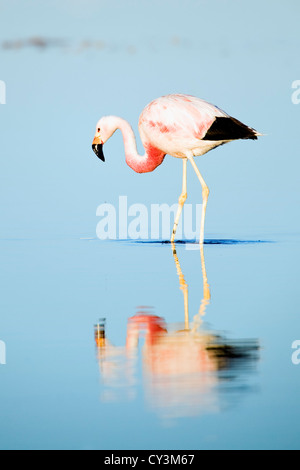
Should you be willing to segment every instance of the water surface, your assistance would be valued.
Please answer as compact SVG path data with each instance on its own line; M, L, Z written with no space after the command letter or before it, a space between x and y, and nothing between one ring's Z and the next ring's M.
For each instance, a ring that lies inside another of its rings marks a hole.
M5 269L1 274L1 340L6 343L7 363L0 366L0 420L5 424L0 431L0 448L124 449L299 448L299 428L300 408L298 399L300 367L292 364L292 342L298 339L300 330L298 275L299 246L297 236L270 243L244 243L206 244L201 257L199 250L188 250L186 245L178 244L175 252L169 244L102 242L98 240L0 240L1 258Z

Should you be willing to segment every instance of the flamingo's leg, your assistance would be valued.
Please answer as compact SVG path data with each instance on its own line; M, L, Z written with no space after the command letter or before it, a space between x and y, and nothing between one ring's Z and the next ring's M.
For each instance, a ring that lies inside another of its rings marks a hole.
M204 242L204 234L205 220L207 205L209 193L210 192L208 187L203 178L193 158L194 157L189 157L189 159L201 184L202 188L203 201L202 214L201 222L200 241L201 246Z
M184 298L184 303L185 325L185 330L188 331L189 329L189 310L188 289L188 285L185 280L184 276L182 272L179 260L177 255L175 243L173 242L171 243L172 247L173 255L175 262L177 270L178 276L179 276L180 288L182 290Z
M177 229L182 212L183 207L185 202L187 198L187 158L183 158L183 177L182 192L179 198L179 206L177 212L173 229L172 233L171 242L174 242Z
M205 261L204 250L204 246L202 243L200 246L200 252L201 262L203 277L203 299L201 300L201 304L199 309L198 314L196 314L193 320L193 326L192 331L193 333L197 332L203 321L203 317L205 316L207 307L210 303L211 299L211 295L210 288L208 281L206 268Z

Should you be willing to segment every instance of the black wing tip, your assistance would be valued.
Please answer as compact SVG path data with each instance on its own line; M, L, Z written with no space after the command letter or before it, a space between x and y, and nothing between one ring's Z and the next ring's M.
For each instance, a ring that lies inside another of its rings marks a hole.
M260 134L256 130L249 127L244 124L236 119L229 116L227 117L217 117L203 139L201 140L216 141L226 141L244 139L248 139L257 140Z

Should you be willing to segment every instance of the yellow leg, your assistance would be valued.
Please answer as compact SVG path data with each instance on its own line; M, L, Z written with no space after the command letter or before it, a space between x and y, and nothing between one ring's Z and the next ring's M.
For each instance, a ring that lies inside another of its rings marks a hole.
M209 193L209 189L204 180L193 158L194 157L189 157L189 159L200 182L202 187L203 202L202 215L201 222L200 241L201 246L204 242L204 236L205 220L207 205Z
M173 255L175 261L177 272L179 278L180 288L182 290L184 298L184 307L185 329L187 331L197 332L200 326L203 321L203 317L205 316L207 307L210 303L211 298L210 287L208 283L207 273L206 269L203 244L200 247L200 251L201 263L203 279L203 296L199 310L198 314L194 318L191 330L190 328L189 313L188 285L186 282L183 273L181 269L180 263L177 255L175 243L171 243Z
M202 268L203 280L203 299L202 304L206 305L210 302L211 298L210 285L209 287L208 281L206 268L205 261L204 250L203 245L201 245L200 250L201 264ZM200 312L205 311L205 306L203 310L200 307Z
M183 207L185 202L187 198L187 160L185 157L183 160L183 179L182 192L179 198L179 205L174 224L171 240L171 242L174 242L177 229L182 212Z
M185 326L185 330L189 332L189 313L188 292L188 286L186 282L183 274L181 268L177 254L176 249L174 242L171 243L172 247L173 255L175 262L177 270L178 276L179 276L180 288L182 290L184 298L184 306Z
M200 245L200 253L202 270L203 278L203 297L197 316L196 314L193 320L193 325L192 332L196 332L199 328L201 325L203 321L203 317L205 316L207 307L210 303L211 299L210 285L209 287L208 281L205 262L204 251L204 244Z

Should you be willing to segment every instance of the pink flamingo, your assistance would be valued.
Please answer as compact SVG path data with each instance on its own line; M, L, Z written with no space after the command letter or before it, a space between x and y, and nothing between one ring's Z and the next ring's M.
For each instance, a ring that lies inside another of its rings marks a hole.
M138 154L134 133L129 123L120 117L110 116L102 117L97 124L95 136L92 147L99 159L105 161L103 153L103 145L114 133L118 129L122 131L127 165L138 173L153 172L162 162L167 154L183 160L183 184L171 239L173 243L184 204L187 198L187 160L191 163L202 186L203 203L200 238L200 244L204 244L204 226L209 190L194 160L193 156L200 156L221 145L239 139L255 139L262 134L233 118L217 107L198 98L188 95L176 94L158 98L149 104L143 111L139 120L139 130L142 142L146 151L144 157Z

